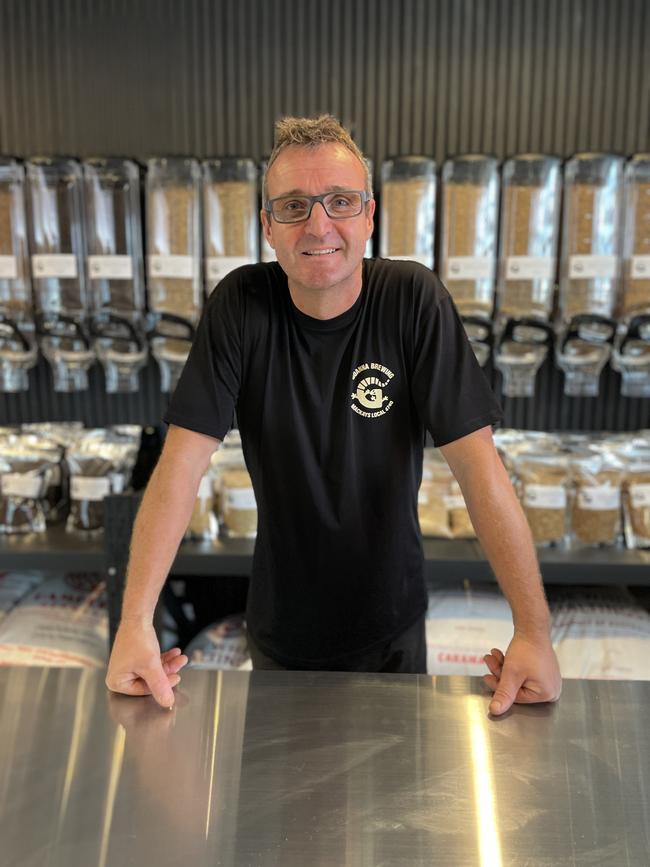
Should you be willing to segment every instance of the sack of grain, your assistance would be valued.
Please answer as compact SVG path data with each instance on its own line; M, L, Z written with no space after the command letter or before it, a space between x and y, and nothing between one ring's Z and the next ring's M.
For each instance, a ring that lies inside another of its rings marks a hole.
M487 584L470 584L466 581L464 587L435 590L430 593L426 622L427 658L427 673L437 675L467 675L480 676L490 673L482 657L495 646L505 651L513 635L512 616L507 602L497 587Z
M11 610L0 624L0 665L22 665L101 668L106 665L108 653L108 619L106 609L105 585L97 573L74 573L51 578L36 587Z
M224 669L228 670L245 668L249 660L245 624L243 615L233 615L204 629L190 641L184 651L189 659L189 667L201 669Z

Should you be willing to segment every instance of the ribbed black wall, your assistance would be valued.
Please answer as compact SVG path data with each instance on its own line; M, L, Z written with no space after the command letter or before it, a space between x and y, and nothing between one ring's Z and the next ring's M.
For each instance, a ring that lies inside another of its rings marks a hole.
M148 155L158 153L190 153L200 156L240 153L260 158L271 150L274 119L281 114L331 111L345 121L376 166L389 154L426 152L441 162L447 155L465 151L491 152L500 157L534 149L566 156L583 149L630 153L650 148L650 3L644 0L317 0L0 0L0 151L22 156L40 153ZM649 402L619 399L616 375L606 371L603 397L596 401L562 399L560 374L549 370L543 377L541 401L507 401L508 423L524 426L589 428L650 426ZM93 425L115 420L157 421L163 401L148 392L157 382L153 369L136 399L100 395L101 375L93 375L92 393L61 398L48 395L48 372L40 364L27 396L0 396L0 420L56 418L71 411Z

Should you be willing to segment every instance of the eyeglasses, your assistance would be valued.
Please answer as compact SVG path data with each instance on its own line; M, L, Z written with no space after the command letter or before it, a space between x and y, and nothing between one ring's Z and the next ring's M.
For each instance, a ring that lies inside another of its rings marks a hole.
M345 219L357 216L362 212L364 204L369 200L369 194L365 191L341 191L312 196L303 195L278 197L266 202L265 210L279 223L295 223L308 220L310 216L315 203L320 202L328 216L332 219Z

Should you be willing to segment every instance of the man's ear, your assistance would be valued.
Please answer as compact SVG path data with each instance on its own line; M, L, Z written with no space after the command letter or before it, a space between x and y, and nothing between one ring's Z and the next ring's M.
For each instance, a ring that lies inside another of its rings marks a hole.
M275 249L273 244L272 237L271 221L268 213L265 209L261 209L260 213L260 217L263 229L265 239L272 249Z

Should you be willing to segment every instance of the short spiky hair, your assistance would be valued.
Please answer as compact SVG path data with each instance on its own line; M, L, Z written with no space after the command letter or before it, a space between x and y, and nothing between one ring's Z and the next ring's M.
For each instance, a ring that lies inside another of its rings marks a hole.
M332 142L341 144L358 158L364 169L366 180L366 190L372 198L372 183L368 166L363 154L348 132L335 117L329 114L324 114L315 118L295 117L289 116L279 119L275 125L275 144L267 164L263 182L263 197L265 206L268 199L267 178L269 169L282 151L290 145L295 145L313 148L323 144Z

